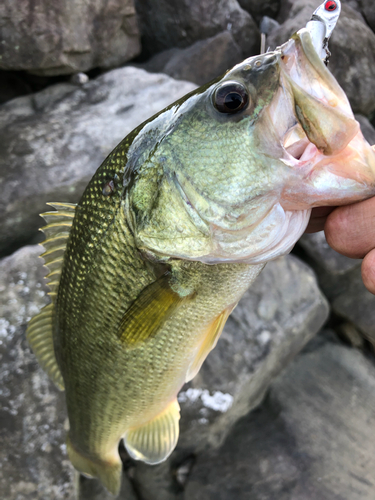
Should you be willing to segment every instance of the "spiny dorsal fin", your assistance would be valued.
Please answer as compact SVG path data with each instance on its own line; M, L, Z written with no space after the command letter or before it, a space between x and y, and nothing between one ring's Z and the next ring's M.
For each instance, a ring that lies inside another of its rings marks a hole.
M53 342L53 315L54 309L53 304L49 304L42 309L38 314L31 319L28 325L26 333L26 337L42 369L48 374L51 379L60 390L64 390L64 384L62 376L56 360Z
M49 281L48 285L50 289L49 293L53 303L46 306L35 316L31 320L28 325L26 335L30 345L41 366L60 390L64 390L64 382L59 368L56 359L53 342L53 329L54 301L56 297L61 273L64 255L70 230L74 220L76 205L68 203L47 203L57 210L40 214L48 224L40 229L45 233L46 239L42 244L46 250L42 255L49 273L46 277Z
M48 285L50 289L49 295L53 301L55 300L63 263L63 257L70 231L75 215L76 204L64 203L59 203L47 203L57 210L55 211L46 212L41 215L48 224L40 229L45 233L46 238L42 244L46 251L40 256L44 258L45 265L48 269L49 273L46 277L49 281Z

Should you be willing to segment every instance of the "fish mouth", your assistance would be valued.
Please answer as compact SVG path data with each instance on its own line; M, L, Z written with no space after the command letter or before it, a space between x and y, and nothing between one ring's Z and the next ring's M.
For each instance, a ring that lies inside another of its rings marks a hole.
M284 190L281 202L283 207L288 210L299 210L324 205L337 205L363 199L375 193L375 153L363 137L358 123L355 119L346 95L315 50L309 31L303 28L287 42L275 50L279 53L280 83L278 94L269 108L269 117L276 127L282 152L281 161L295 171L294 183L289 176L288 186Z

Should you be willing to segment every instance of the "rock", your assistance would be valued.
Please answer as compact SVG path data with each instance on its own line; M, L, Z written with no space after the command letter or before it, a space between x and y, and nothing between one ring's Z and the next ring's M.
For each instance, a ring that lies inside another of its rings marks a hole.
M360 123L361 130L365 138L371 145L375 145L375 130L371 123L370 122L366 117L362 115L356 114L355 116L356 120Z
M0 261L0 380L1 393L0 398L1 435L0 464L0 489L2 498L9 500L65 500L72 499L74 494L73 483L74 472L66 454L64 425L66 418L64 395L56 389L39 367L25 339L25 324L46 303L45 288L43 284L43 271L38 258L42 248L37 246L23 248L13 255Z
M3 3L0 7L0 38L3 42L0 46L0 68L8 70L26 70L45 75L69 74L98 67L105 68L116 67L133 58L140 52L140 42L133 0L120 0L88 2L80 0L73 2L56 2L52 0L37 0L32 2L21 0L22 1Z
M252 17L258 21L264 16L268 16L274 18L276 17L279 11L280 7L280 0L267 0L260 2L257 0L238 0L241 7L252 15Z
M137 465L134 480L144 500L171 500L178 497L179 491L176 479L179 468L208 447L218 448L238 420L259 404L272 380L288 363L293 357L320 328L328 317L328 305L318 288L313 274L309 268L293 256L287 256L269 263L254 284L246 293L228 320L223 333L215 349L210 353L201 370L191 383L184 387L178 397L181 407L180 436L177 448L167 463L156 467ZM155 496L159 484L161 491Z
M362 12L365 19L367 23L374 32L375 30L375 14L373 0L359 0L360 2Z
M375 296L366 289L363 283L361 273L361 259L353 259L340 255L328 246L323 232L311 234L304 234L299 243L306 252L309 258L308 262L314 269L318 278L320 288L331 303L333 312L340 318L351 324L375 345Z
M319 275L325 272L331 275L338 275L346 273L348 271L357 267L361 264L361 259L351 259L340 254L330 247L327 242L323 231L310 234L304 234L300 239L298 243L304 249L314 262L314 268L318 267Z
M0 183L2 187L2 195L0 201L0 252L5 253L30 240L43 223L38 214L47 210L46 202L55 201L77 202L91 177L104 159L117 144L122 139L139 124L174 101L195 88L195 84L173 80L165 75L148 74L144 70L127 67L111 71L80 87L69 83L63 83L49 87L36 94L15 99L0 106Z
M346 274L336 285L337 293L334 297L332 303L333 311L339 316L351 322L375 345L375 296L368 291L365 287L362 280L360 268L356 268L351 272Z
M225 31L213 37L196 43L185 49L170 49L156 55L143 66L145 70L156 72L163 72L176 79L192 81L200 86L219 76L243 59L240 49L233 39L232 35L229 31Z
M213 0L181 0L178 4L173 0L161 0L156 3L152 0L134 0L139 17L142 36L142 51L143 57L149 57L163 50L174 48L184 48L196 42L213 36L225 30L230 31L235 41L241 49L244 58L259 53L260 37L258 28L250 14L242 9L236 0L217 1Z
M329 43L329 48L332 54L330 59L329 68L347 94L354 112L367 116L375 111L375 97L373 91L373 82L375 78L375 35L366 24L360 14L346 5L342 5L342 11L337 25ZM313 12L320 2L311 0L287 0L280 15L281 21L286 16L283 24L268 37L267 43L273 48L283 43L296 31L306 25ZM285 6L289 6L288 10Z
M375 496L375 485L373 473L375 465L375 440L372 435L375 422L375 366L359 352L335 343L314 342L297 358L271 386L269 395L262 405L238 422L220 449L203 453L197 459L189 476L183 498L187 500L263 500L268 499L289 500L372 500Z

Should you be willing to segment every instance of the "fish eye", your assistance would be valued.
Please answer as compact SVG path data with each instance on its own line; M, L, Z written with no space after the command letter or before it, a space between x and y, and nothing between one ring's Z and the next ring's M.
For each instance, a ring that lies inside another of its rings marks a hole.
M213 98L213 103L216 109L221 113L234 114L246 108L249 102L249 95L247 90L242 84L235 82L228 81L217 87L214 93Z
M332 11L336 10L337 6L337 4L334 0L330 0L326 2L324 8L325 6L325 10L332 12Z

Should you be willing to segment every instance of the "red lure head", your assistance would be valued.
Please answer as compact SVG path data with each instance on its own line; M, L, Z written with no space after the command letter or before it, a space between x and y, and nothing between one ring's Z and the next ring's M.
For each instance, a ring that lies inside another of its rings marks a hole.
M333 0L328 0L325 4L325 10L329 11L330 12L335 11L337 7L337 3Z

